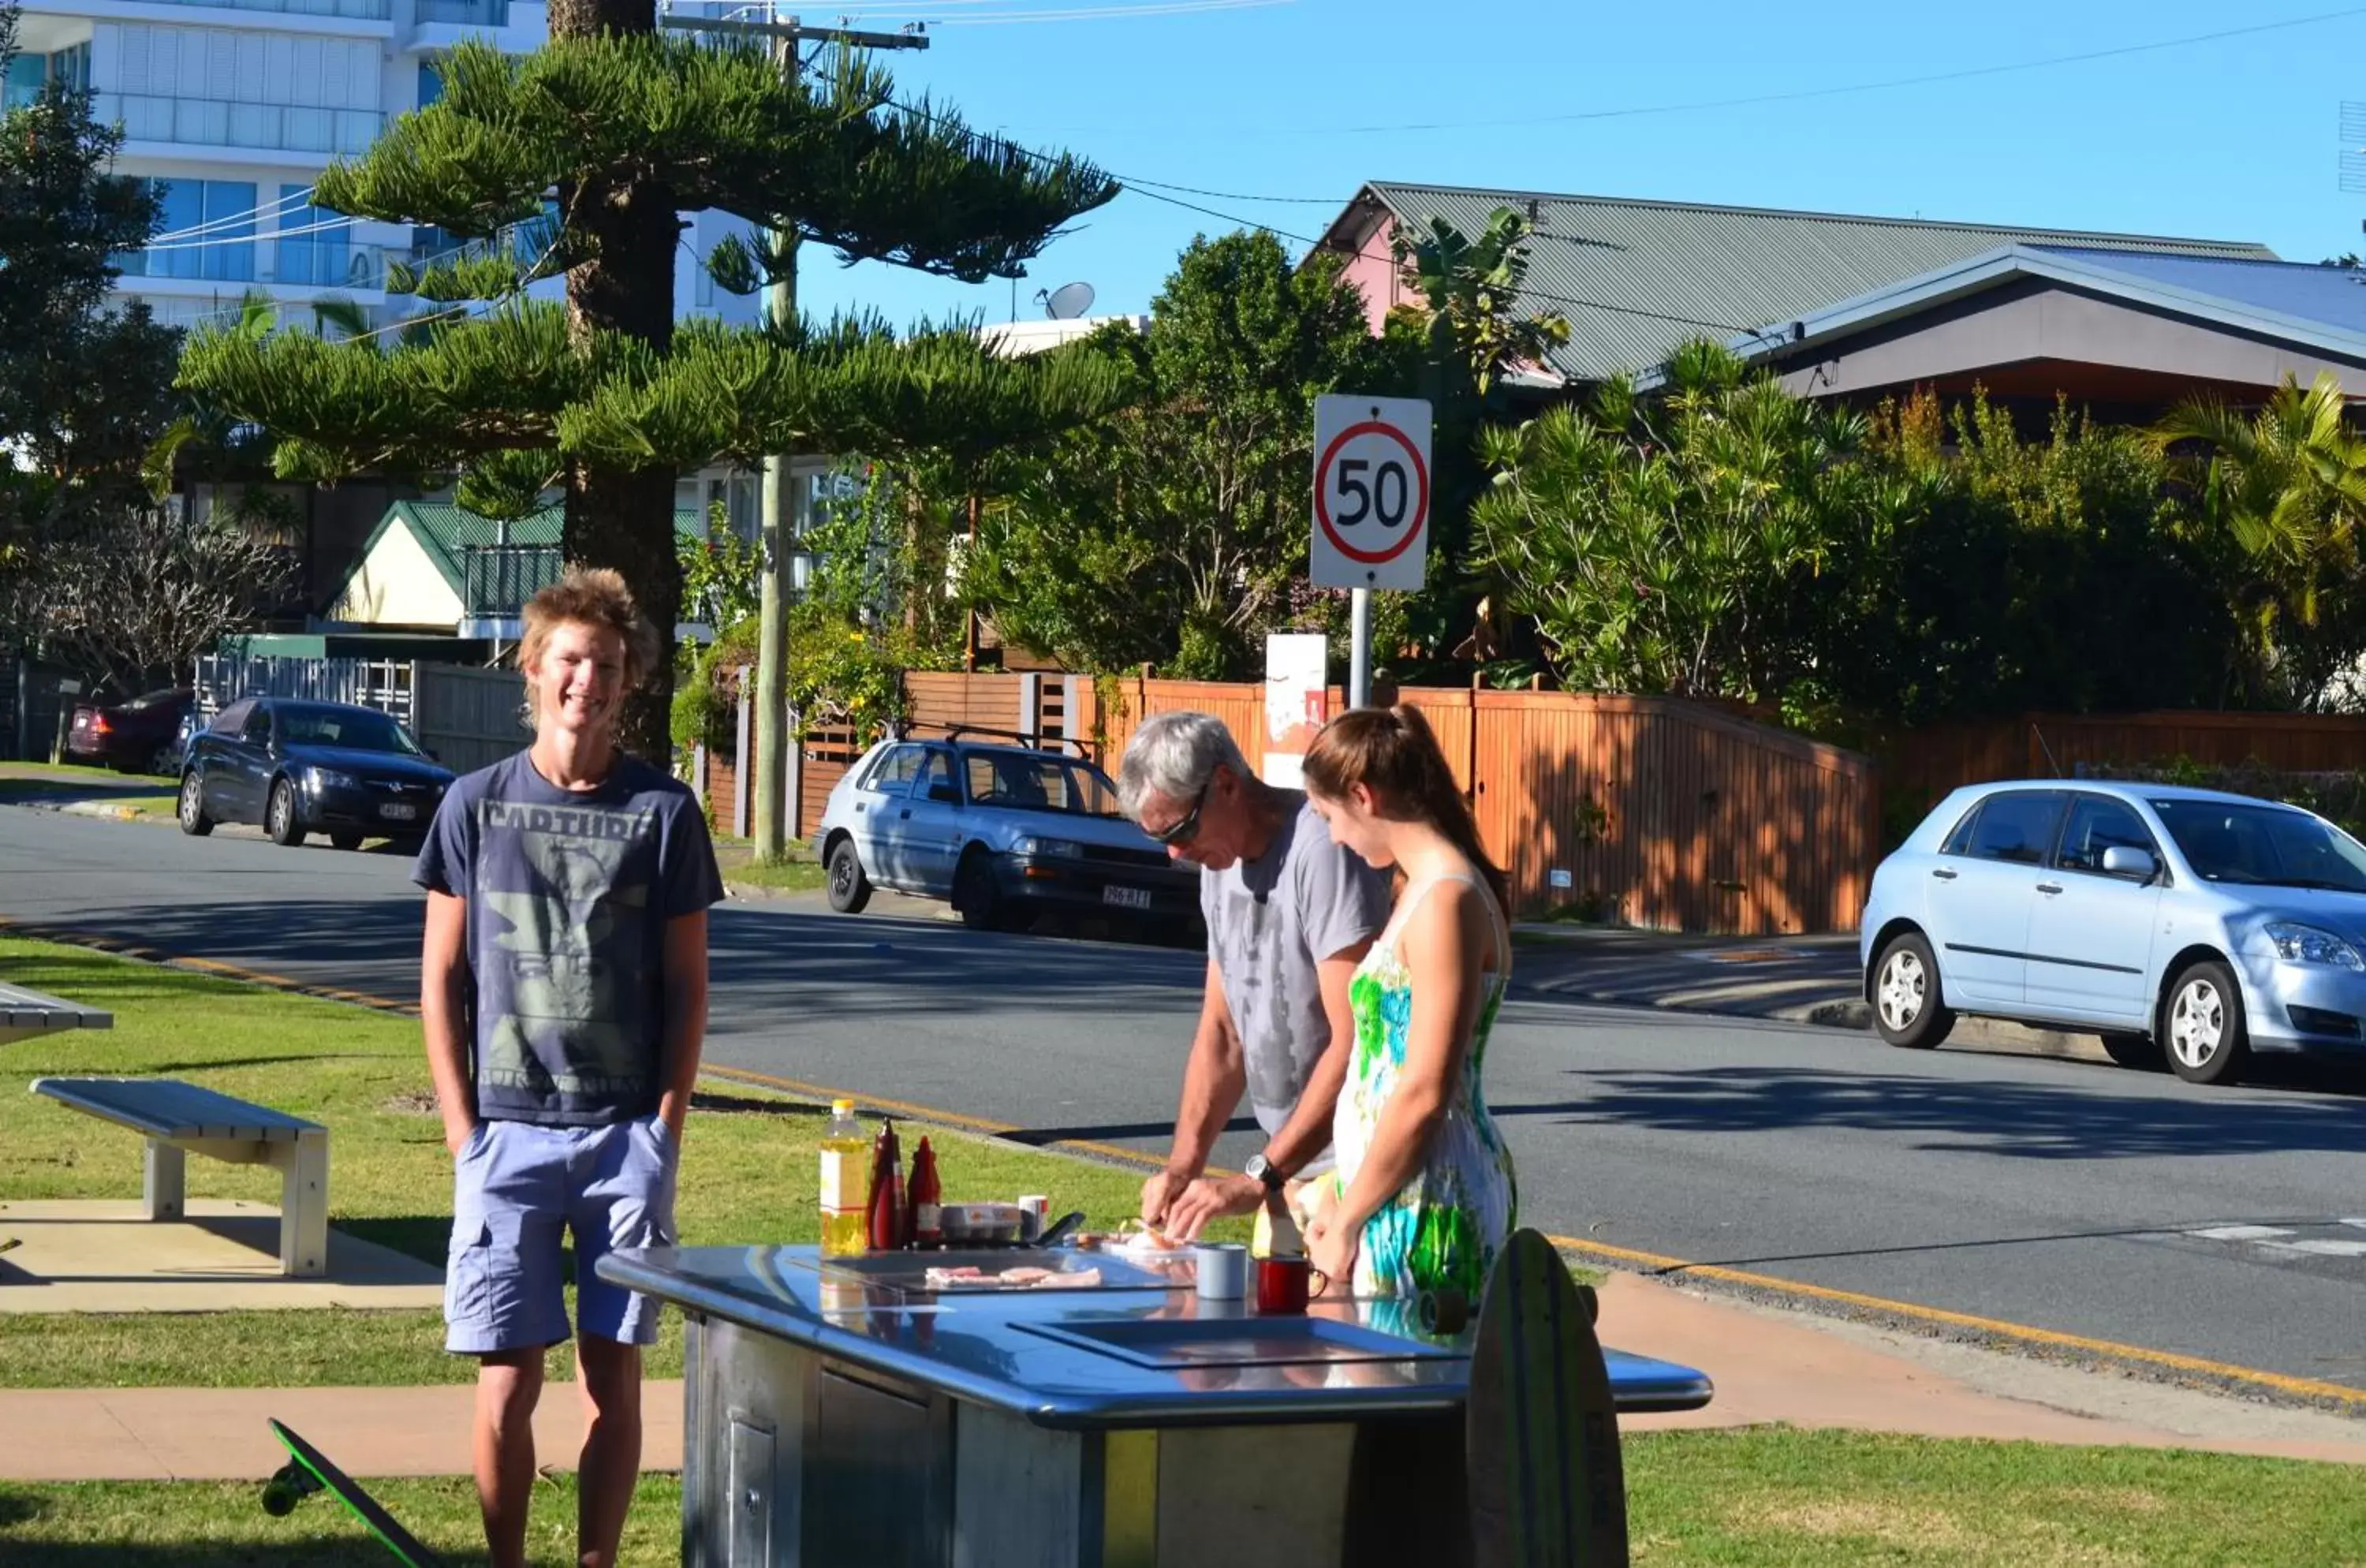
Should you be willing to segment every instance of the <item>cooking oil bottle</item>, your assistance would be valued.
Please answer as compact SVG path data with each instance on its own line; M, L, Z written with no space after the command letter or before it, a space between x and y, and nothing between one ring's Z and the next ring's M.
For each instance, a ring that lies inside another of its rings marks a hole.
M843 1099L832 1100L832 1117L819 1145L819 1201L822 1253L826 1256L859 1255L867 1251L867 1192L871 1146L855 1118L853 1100Z

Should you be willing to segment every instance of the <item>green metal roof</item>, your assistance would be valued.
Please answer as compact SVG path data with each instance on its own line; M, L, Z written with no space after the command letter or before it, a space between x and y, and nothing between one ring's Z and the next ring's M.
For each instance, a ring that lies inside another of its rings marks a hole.
M557 547L562 543L563 506L553 504L521 519L502 525L449 501L400 501L391 504L364 546L347 577L359 570L389 528L399 523L406 525L456 595L465 592L462 551L497 545ZM685 508L675 510L676 537L704 538L704 520L696 509ZM345 585L341 582L331 603L343 595Z
M1350 249L1379 204L1409 229L1425 230L1431 216L1443 218L1469 236L1478 234L1496 208L1534 209L1536 231L1521 307L1528 314L1558 312L1571 322L1571 341L1551 356L1551 368L1571 380L1589 382L1656 366L1687 338L1705 335L1720 341L1764 327L1779 330L1826 307L2013 243L2269 261L2281 259L2261 244L1535 193L1376 182L1367 185L1324 237L1333 248Z

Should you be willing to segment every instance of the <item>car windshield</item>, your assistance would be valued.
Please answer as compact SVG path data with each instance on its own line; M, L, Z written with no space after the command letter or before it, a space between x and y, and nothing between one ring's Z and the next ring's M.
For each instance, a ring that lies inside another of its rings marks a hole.
M319 746L417 756L422 753L393 718L372 710L344 707L283 706L277 710L282 744Z
M2314 817L2291 809L2195 800L2155 800L2151 804L2197 876L2206 881L2366 892L2366 846Z
M975 805L1115 818L1121 816L1115 789L1104 774L1088 763L1049 755L1014 751L970 751L963 759L969 801Z

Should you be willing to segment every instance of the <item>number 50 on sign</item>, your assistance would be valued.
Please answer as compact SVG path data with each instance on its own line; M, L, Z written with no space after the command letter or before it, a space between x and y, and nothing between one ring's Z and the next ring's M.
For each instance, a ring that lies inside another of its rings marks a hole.
M1338 395L1319 397L1315 412L1313 523L1309 577L1317 587L1418 590L1424 582L1430 494L1431 407L1427 400Z

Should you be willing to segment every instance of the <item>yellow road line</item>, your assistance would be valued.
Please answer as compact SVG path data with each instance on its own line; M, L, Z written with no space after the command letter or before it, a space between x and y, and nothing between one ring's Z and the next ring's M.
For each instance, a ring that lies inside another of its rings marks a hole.
M1679 1258L1603 1243L1549 1235L1548 1240L1566 1251L1666 1276L1710 1279L1766 1292L1853 1306L1893 1316L1975 1331L2003 1339L2088 1353L2366 1409L2366 1390L2086 1337L1713 1265L1696 1264Z
M2034 1346L2071 1350L2366 1410L2366 1390L1785 1279L1590 1240L1549 1234L1547 1239L1566 1252L1655 1274L1708 1279L1766 1292L1824 1302ZM231 978L378 1009L415 1013L417 1006L366 993L321 987L212 959L165 957L103 935L49 931L0 915L0 928L67 945L84 945L208 970ZM998 1138L1027 1129L1014 1124L919 1103L839 1089L749 1069L706 1066L703 1075L787 1090L822 1102L840 1098L919 1120ZM1075 1149L1149 1170L1162 1168L1163 1160L1142 1152L1092 1140L1061 1139L1042 1147Z

